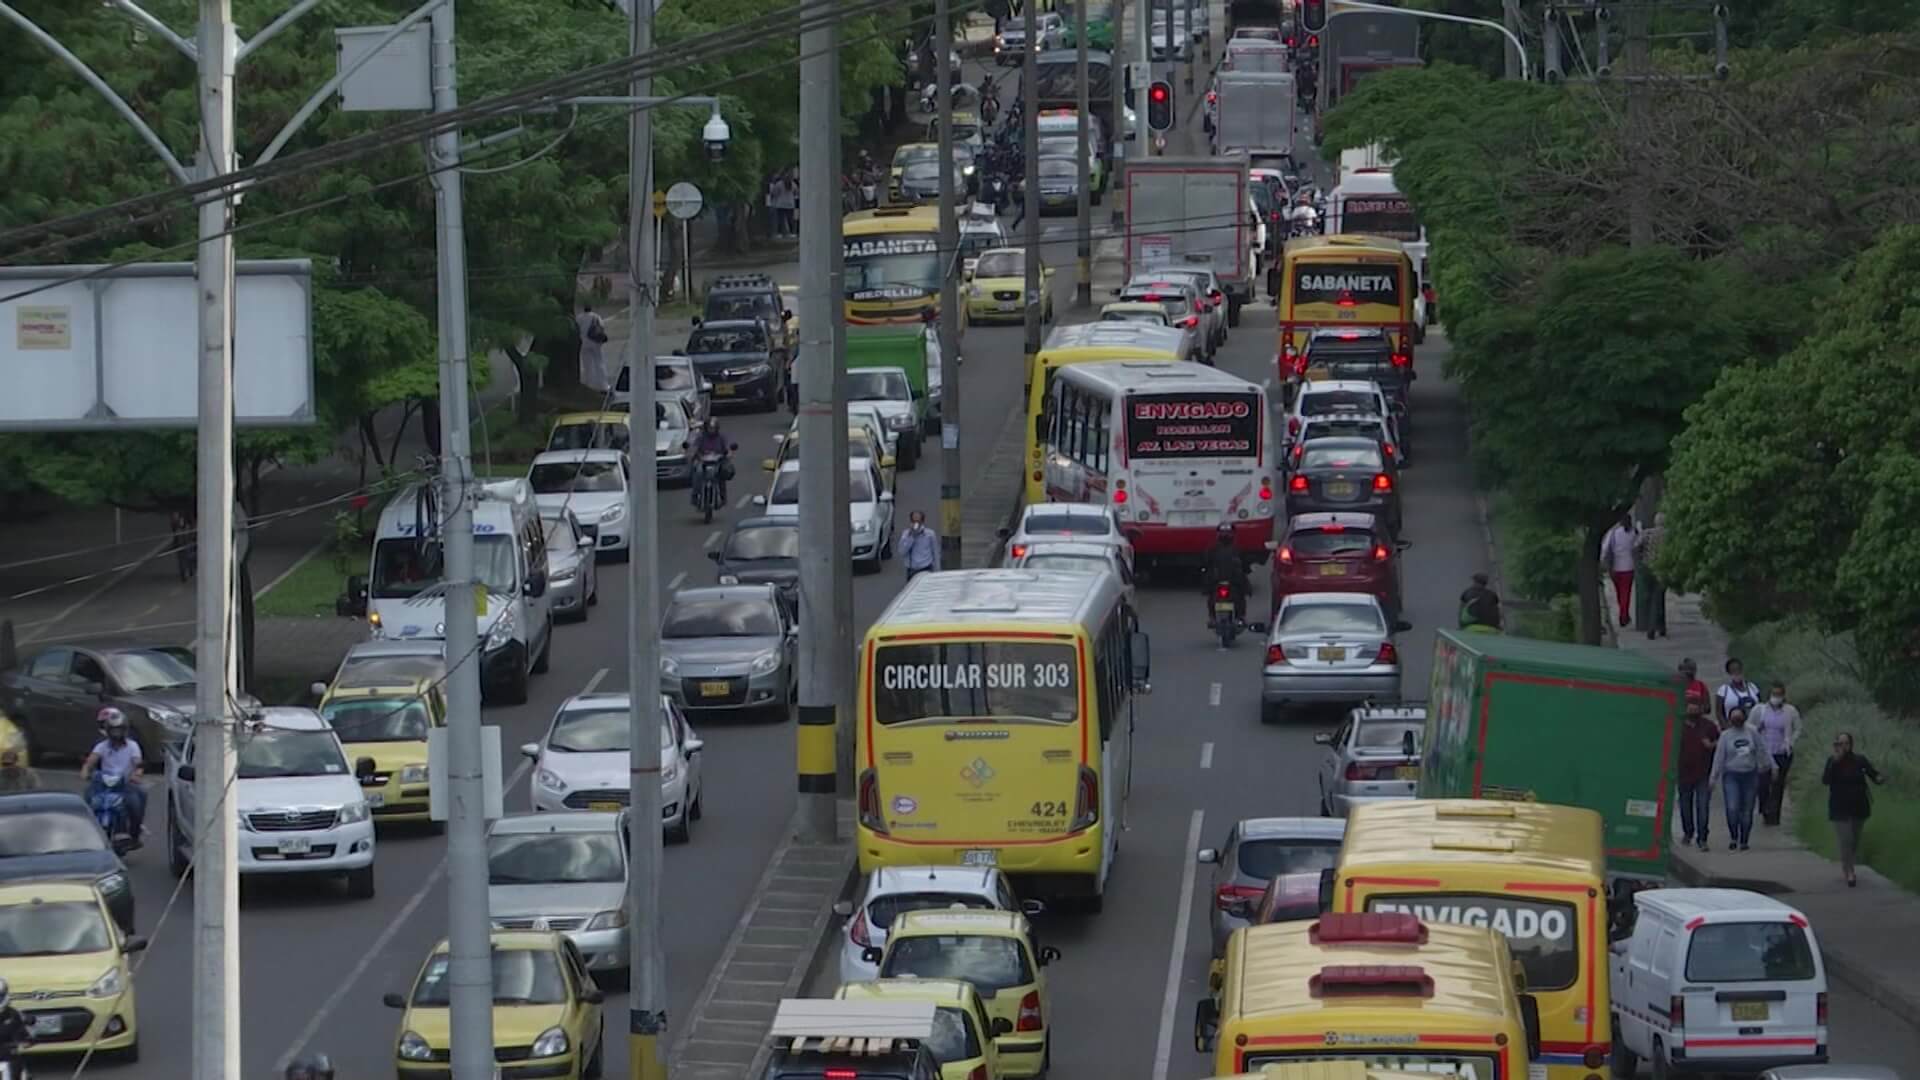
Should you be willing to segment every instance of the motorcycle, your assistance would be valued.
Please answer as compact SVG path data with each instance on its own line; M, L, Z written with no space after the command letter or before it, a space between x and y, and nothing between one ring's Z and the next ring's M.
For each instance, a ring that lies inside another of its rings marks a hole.
M726 499L724 471L727 459L724 455L705 453L700 456L696 469L691 496L694 508L703 514L703 523L711 523L715 510L725 507ZM730 449L737 450L738 444L732 444Z
M1006 178L996 173L988 177L985 184L983 201L992 207L996 214L1006 213L1010 199Z
M1233 583L1228 581L1216 582L1213 591L1212 609L1213 613L1213 627L1220 640L1223 649L1231 647L1241 627L1237 614Z
M100 826L109 839L113 850L118 855L123 855L134 847L130 819L127 810L123 776L99 775L99 783L90 796L90 808Z

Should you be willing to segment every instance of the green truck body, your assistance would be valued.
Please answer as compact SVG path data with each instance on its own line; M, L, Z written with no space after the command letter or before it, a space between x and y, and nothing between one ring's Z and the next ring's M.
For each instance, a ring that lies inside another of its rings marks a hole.
M1667 875L1682 688L1673 672L1638 654L1623 650L1441 629L1436 635L1424 758L1417 794L1424 798L1476 798L1533 801L1591 808L1604 818L1609 871L1616 878L1664 880Z
M879 367L897 367L905 370L909 382L921 401L920 429L928 434L938 433L940 427L941 401L940 353L936 333L929 327L918 325L847 325L846 329L845 363L848 370Z

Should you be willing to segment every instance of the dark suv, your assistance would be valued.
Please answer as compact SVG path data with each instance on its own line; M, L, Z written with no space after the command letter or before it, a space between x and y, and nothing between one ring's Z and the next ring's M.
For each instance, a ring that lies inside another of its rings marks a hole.
M701 321L734 320L756 318L766 323L772 339L775 359L783 368L795 352L794 314L786 305L784 295L771 276L764 273L722 275L710 281Z
M774 353L773 339L766 322L760 319L707 320L692 329L685 351L703 377L711 384L713 408L733 404L753 404L763 411L773 411L781 400L783 373Z
M1409 355L1396 352L1385 329L1353 327L1321 327L1313 330L1306 345L1302 365L1312 379L1355 380L1372 381L1378 385L1395 413L1402 440L1406 440L1410 384L1416 378Z

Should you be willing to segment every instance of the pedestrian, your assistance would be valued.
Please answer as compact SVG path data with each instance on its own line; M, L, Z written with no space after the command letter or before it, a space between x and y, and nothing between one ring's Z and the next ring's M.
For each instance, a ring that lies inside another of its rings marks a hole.
M1631 625L1631 606L1635 564L1634 550L1638 532L1635 528L1630 510L1625 510L1604 536L1599 552L1599 560L1610 576L1614 588L1619 626L1625 628Z
M1635 573L1638 584L1638 609L1639 621L1648 639L1667 636L1666 609L1666 589L1657 576L1654 565L1665 531L1664 512L1656 512L1652 526L1640 533L1635 548Z
M1707 713L1707 700L1703 689L1699 695L1689 693L1685 700L1685 717L1682 730L1677 774L1679 814L1685 843L1696 844L1702 852L1708 849L1712 787L1710 776L1716 746L1720 733L1717 725Z
M1707 685L1697 677L1697 664L1691 657L1680 660L1678 671L1683 687L1683 696L1687 697L1698 696L1704 703L1709 697Z
M908 582L919 573L941 570L940 542L936 533L926 527L924 511L915 510L910 513L908 526L899 536L897 546Z
M610 385L603 349L609 339L604 320L586 303L576 317L576 328L580 338L579 359L580 385L597 392L605 393Z
M1772 774L1762 776L1758 794L1759 811L1763 824L1776 827L1781 823L1782 807L1797 742L1804 730L1799 709L1787 701L1785 683L1775 680L1771 685L1768 699L1753 710L1749 721L1759 734L1764 748L1774 761L1775 769Z
M1757 734L1747 724L1747 716L1744 710L1736 708L1728 712L1728 726L1719 736L1711 766L1710 782L1721 787L1730 837L1729 850L1748 850L1759 775L1774 770L1773 760L1765 751Z
M1716 710L1724 727L1729 721L1731 712L1736 708L1750 715L1761 699L1758 686L1745 678L1743 663L1737 658L1729 658L1724 665L1728 680L1720 687L1716 700Z
M785 174L785 186L786 192L785 211L787 226L787 233L789 237L797 238L799 234L798 210L801 193L797 172L790 167Z
M1842 732L1835 735L1830 758L1823 768L1822 782L1829 790L1828 814L1835 831L1840 861L1848 887L1856 887L1855 864L1861 844L1863 827L1871 811L1871 798L1868 781L1881 785L1885 780L1869 759L1854 752L1854 739L1850 733Z
M787 197L783 175L776 173L769 180L765 198L770 228L775 238L784 238L786 234L785 202Z

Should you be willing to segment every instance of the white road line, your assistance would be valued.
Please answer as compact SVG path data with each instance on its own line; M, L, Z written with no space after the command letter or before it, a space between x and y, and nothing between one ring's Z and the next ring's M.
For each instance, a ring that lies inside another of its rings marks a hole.
M683 571L678 573L668 582L668 589L669 593L677 591L687 578L687 572Z
M751 497L751 493L743 493L734 504L734 509L740 509L745 507L748 503Z
M1222 694L1222 684L1219 682L1214 682L1210 684L1209 697L1209 705L1212 707L1217 707L1221 704Z
M609 673L610 669L604 667L597 670L593 676L589 679L580 692L582 694L592 694Z
M1200 769L1205 770L1210 769L1212 764L1214 749L1214 742L1207 742L1202 745L1200 761Z
M721 531L715 530L709 534L704 542L704 547L708 550L712 550L717 546L721 539Z
M1262 379L1262 387L1267 390L1271 390L1273 380L1271 376L1267 376Z
M1176 1011L1179 1004L1181 979L1192 914L1192 896L1195 883L1197 863L1194 856L1200 842L1205 811L1196 808L1192 813L1185 846L1180 853L1184 867L1180 889L1177 898L1177 909L1154 1061L1153 1080L1166 1080L1169 1069Z

